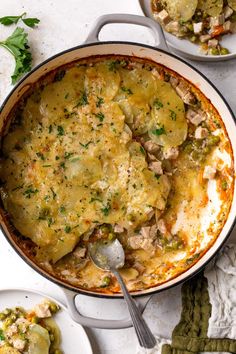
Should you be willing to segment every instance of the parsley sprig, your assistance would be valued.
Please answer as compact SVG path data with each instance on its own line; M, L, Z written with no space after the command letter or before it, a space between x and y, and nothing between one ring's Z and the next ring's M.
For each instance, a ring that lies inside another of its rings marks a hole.
M0 23L6 26L12 25L13 24L17 24L21 19L25 25L32 28L37 24L41 21L40 20L36 18L25 18L26 14L26 12L24 12L24 13L18 16L9 16L1 17L0 19Z
M15 68L13 73L11 77L12 81L12 84L15 84L23 74L31 70L32 57L31 53L29 49L30 49L28 42L28 35L23 28L17 27L11 35L5 40L0 42L0 46L4 47L7 50L12 54L15 60ZM40 20L36 18L26 18L26 12L18 16L6 16L0 18L0 24L7 26L14 24L17 24L20 20L27 26L32 28L40 22Z
M0 42L0 46L1 46L8 50L13 56L15 60L15 68L13 73L11 77L12 81L12 84L15 84L18 79L25 73L29 71L30 71L31 67L32 58L31 54L29 50L28 40L27 38L28 34L22 28L18 27L17 27L11 35L4 41Z

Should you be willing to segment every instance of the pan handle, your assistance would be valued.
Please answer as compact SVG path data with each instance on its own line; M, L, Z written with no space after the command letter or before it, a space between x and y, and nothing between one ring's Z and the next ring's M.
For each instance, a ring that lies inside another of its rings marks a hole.
M119 23L134 24L142 26L149 28L152 32L155 40L154 46L158 48L163 50L168 51L168 47L166 41L163 31L160 25L155 21L149 18L142 16L127 14L110 14L104 15L99 17L95 22L85 42L86 43L92 43L100 41L98 37L101 30L106 24Z
M81 314L76 306L75 302L76 296L81 294L63 288L62 290L64 293L69 314L73 320L83 326L104 329L122 329L132 327L132 322L130 318L127 318L119 320L107 320L89 317L87 317ZM147 304L151 298L151 296L147 296L145 297L136 299L136 300L142 313L145 309Z

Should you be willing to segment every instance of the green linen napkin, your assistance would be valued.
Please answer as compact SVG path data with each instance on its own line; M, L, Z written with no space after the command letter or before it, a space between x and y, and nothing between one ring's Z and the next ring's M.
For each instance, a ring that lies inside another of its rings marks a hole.
M211 307L208 290L208 282L202 273L186 282L182 287L182 312L180 321L174 329L172 335L172 341L171 345L165 343L162 347L162 354L188 354L202 352L223 352L236 353L236 340L225 338L208 338L207 335L209 319L211 315Z

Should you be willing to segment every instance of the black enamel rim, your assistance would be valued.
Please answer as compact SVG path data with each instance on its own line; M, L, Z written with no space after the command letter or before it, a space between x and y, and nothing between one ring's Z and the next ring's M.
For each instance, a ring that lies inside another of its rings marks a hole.
M133 42L115 41L109 41L105 42L98 42L80 45L61 52L49 58L38 65L22 78L10 92L5 99L0 108L0 114L6 105L10 97L23 82L27 78L41 67L52 60L65 54L86 47L111 44L132 45L150 49L159 52L161 52L174 58L188 66L197 73L212 86L226 106L231 116L236 129L236 118L231 108L221 93L209 79L197 69L183 59L171 53L145 44L141 44ZM22 252L17 249L11 237L8 237L1 225L2 232L7 240L16 252L27 264L43 277L59 286L78 294L100 298L113 299L120 299L124 297L121 295L100 294L95 292L87 292L69 285L40 269ZM203 270L206 266L215 256L228 239L236 223L236 214L233 221L233 222L225 237L219 246L211 256L197 269L189 275L173 284L168 285L163 289L147 289L137 294L131 294L135 297L150 296L172 288L190 279Z

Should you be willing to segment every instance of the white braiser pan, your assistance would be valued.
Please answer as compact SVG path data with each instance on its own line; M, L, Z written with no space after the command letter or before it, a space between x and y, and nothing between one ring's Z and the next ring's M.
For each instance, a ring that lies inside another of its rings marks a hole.
M36 82L47 73L69 63L86 57L116 54L150 59L171 69L197 86L202 92L212 103L218 111L223 120L233 147L234 161L236 160L236 128L235 119L229 106L225 100L219 92L205 76L181 59L169 53L161 28L156 22L151 19L140 16L123 14L112 14L103 16L98 18L84 44L64 51L50 58L35 68L19 82L8 96L1 107L0 116L0 131L2 132L8 118L9 113L25 92ZM10 227L6 224L3 213L1 211L1 225L3 232L7 239L20 256L35 270L45 277L63 288L66 298L69 311L73 319L84 326L111 329L126 328L132 325L130 319L118 320L105 320L92 318L81 315L75 305L75 297L79 294L104 298L108 298L115 303L122 295L113 294L100 294L90 291L77 289L75 286L69 285L61 280L51 275L41 268L30 259L24 253L16 243L11 235ZM219 250L230 234L235 222L236 214L236 195L234 194L232 206L226 222L220 234L215 242L207 252L203 255L201 259L189 269L175 278L153 288L139 292L133 294L144 310L144 308L151 295L167 289L183 282L201 270L212 258ZM149 46L137 43L112 41L106 42L99 42L98 35L102 27L110 23L123 23L136 24L150 28L152 30L155 40L155 46Z

